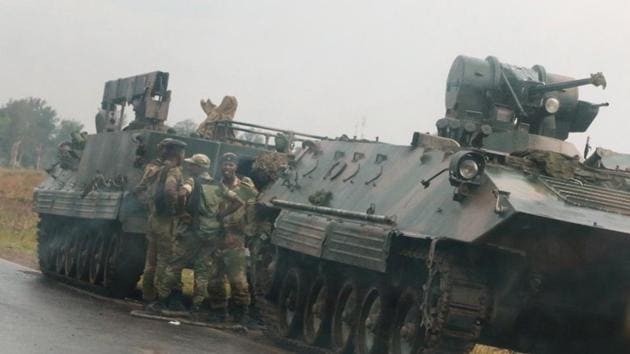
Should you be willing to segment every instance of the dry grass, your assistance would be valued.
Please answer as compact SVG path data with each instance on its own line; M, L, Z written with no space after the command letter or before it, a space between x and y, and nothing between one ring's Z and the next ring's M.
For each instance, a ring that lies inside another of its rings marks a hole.
M37 243L36 231L38 219L37 215L31 211L33 190L46 176L44 172L24 169L8 169L0 168L0 256L30 265L37 264L35 255Z
M508 350L500 349L488 346L481 345L477 345L470 354L517 354L517 352L512 351Z

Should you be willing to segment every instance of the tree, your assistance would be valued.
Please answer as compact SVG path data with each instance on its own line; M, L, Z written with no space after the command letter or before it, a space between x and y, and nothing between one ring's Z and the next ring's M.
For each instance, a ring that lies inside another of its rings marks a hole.
M0 116L5 118L0 119L0 141L2 144L2 150L10 153L8 164L11 167L17 167L24 166L37 167L41 163L42 155L51 142L52 134L59 119L58 118L55 110L46 103L43 99L31 97L17 100L11 100L4 106L0 108Z
M190 136L190 134L196 132L198 125L196 122L191 119L188 119L177 122L173 127L177 134L183 136Z
M8 141L7 143L8 135L8 131L10 120L8 116L6 116L0 109L0 164L4 165L8 163L6 156L8 156L9 152L6 147L8 146Z
M77 121L68 119L64 119L59 122L55 129L53 133L52 140L54 146L58 146L60 144L65 141L71 141L71 134L75 132L79 132L83 130L83 124Z

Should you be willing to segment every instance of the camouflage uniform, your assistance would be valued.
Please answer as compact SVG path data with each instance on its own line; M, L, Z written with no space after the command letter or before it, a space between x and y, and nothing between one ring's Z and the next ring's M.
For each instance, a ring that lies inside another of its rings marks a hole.
M157 298L163 301L170 293L170 289L165 288L164 281L166 266L172 256L174 237L175 211L180 201L180 195L179 191L182 181L181 168L172 161L161 158L153 161L146 166L142 179L134 191L140 200L147 203L149 213L146 238L147 242L147 249L145 261L145 269L143 275L143 298L148 301L153 301ZM187 145L180 141L172 139L165 139L158 145L158 149L161 154L168 150L176 151L183 148ZM163 196L163 201L167 210L158 210L157 205L158 195Z
M173 288L171 279L174 275L170 273L169 265L174 257L175 243L175 229L176 215L159 215L157 213L150 215L149 228L152 237L154 237L157 256L156 257L155 277L154 282L159 300L164 300L170 295ZM165 173L164 188L165 197L169 205L175 210L179 201L179 190L182 184L182 172L180 167L176 166L164 166L160 173Z
M154 281L157 255L156 250L155 232L152 232L151 225L155 224L152 219L155 214L154 198L155 192L155 187L160 169L164 166L164 162L159 158L152 161L146 165L142 179L136 187L134 193L140 201L147 205L149 212L148 229L146 235L146 250L145 263L142 281L142 288L143 298L146 302L155 300L157 296L157 292L154 285Z
M208 287L211 278L216 272L216 263L214 259L222 234L222 228L217 216L219 206L222 197L220 187L211 184L212 178L205 172L198 176L186 178L183 187L191 192L186 211L190 217L180 219L177 228L177 248L175 257L169 268L169 285L173 286L180 280L178 276L184 267L191 266L194 272L193 306L199 307L205 299L209 298ZM197 154L184 161L209 169L210 161L205 155Z
M228 296L223 283L224 277L229 281L231 298L236 311L246 312L251 300L246 273L247 265L247 258L245 245L247 237L253 235L253 224L255 213L255 202L258 192L250 178L245 177L241 180L237 176L231 185L221 183L222 199L219 209L219 214L223 216L222 219L225 235L220 245L220 249L215 259L217 264L216 273L210 286L210 306L215 309L227 307ZM235 314L237 318L240 314Z

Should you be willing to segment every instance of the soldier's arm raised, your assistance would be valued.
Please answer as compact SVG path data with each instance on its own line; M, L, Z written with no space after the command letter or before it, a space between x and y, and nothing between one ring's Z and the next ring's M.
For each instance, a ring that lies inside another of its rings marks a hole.
M142 193L146 192L150 183L154 181L159 171L159 167L150 165L145 168L144 173L140 181L137 186L133 189L133 193L137 196Z

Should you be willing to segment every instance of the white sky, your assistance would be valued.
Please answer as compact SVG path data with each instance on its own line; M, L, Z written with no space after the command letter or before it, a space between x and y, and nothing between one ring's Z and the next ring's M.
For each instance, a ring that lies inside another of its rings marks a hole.
M630 152L630 74L630 3L626 1L507 1L396 1L338 0L332 1L262 0L186 1L0 0L0 105L15 97L36 96L46 99L63 117L82 121L91 132L105 81L156 70L169 71L173 95L169 124L188 118L200 121L205 117L199 106L199 99L207 97L218 103L225 94L238 96L239 104L236 119L329 136L352 135L362 118L366 118L364 136L407 145L414 131L434 131L434 121L444 115L444 84L451 62L459 53L477 57L496 56L503 62L526 66L541 64L550 72L581 78L600 70L606 74L609 86L605 92L595 88L581 89L581 98L593 102L610 101L611 107L603 108L589 131L594 145ZM582 147L585 136L574 136L570 139Z

